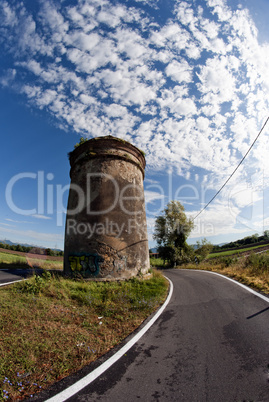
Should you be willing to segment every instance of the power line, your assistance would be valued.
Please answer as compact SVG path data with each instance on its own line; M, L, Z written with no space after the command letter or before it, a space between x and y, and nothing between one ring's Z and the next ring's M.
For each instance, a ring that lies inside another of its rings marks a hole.
M238 169L243 162L247 156L262 132L266 125L269 119L269 116L268 116L264 124L253 142L244 156L232 173L222 186L212 198L200 211L193 219L194 220L201 214L216 197L221 191L229 181Z

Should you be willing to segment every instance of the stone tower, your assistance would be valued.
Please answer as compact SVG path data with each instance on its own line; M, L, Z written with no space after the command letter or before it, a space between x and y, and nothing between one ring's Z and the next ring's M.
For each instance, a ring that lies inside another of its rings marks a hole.
M65 233L64 272L68 275L80 275L87 278L120 279L127 279L137 275L147 273L149 266L149 256L143 183L145 164L145 158L142 152L130 143L112 136L91 139L83 143L70 153L70 174L71 180L68 203Z

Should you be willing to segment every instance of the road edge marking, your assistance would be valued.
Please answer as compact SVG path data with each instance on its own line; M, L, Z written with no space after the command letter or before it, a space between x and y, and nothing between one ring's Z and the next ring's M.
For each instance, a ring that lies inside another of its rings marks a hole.
M213 271L200 270L194 269L196 270L187 270L189 271L193 271L204 272L214 274L226 279L240 286L251 293L259 297L265 301L269 303L269 297L263 295L254 290L247 286L235 280L224 275Z
M24 279L20 279L22 280L18 280L10 282L0 284L0 286L4 286L12 284L26 280Z
M168 277L164 276L169 282L170 286L169 292L167 298L163 304L156 313L144 327L137 333L133 336L131 340L127 343L119 350L107 360L98 367L66 389L46 400L46 402L61 402L65 401L80 391L87 386L102 374L124 355L128 351L147 331L154 323L159 317L165 309L170 301L173 293L173 283Z

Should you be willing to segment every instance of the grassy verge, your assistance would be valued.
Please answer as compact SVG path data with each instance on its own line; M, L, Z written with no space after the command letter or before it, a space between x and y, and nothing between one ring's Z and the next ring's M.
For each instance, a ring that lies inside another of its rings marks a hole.
M45 269L50 270L50 269L63 270L63 261L58 261L50 260L49 257L43 256L46 258L31 258L17 255L13 254L0 252L0 269L12 269L20 267L23 268L36 267Z
M95 360L121 341L136 328L164 301L167 293L168 283L159 272L154 271L152 278L145 280L132 279L124 282L96 282L76 281L64 278L60 276L56 277L46 273L41 277L36 276L27 281L0 289L0 400L20 400L28 397Z
M218 258L213 261L207 260L197 265L195 264L188 264L176 268L198 269L212 271L220 273L236 280L252 288L269 295L269 253L257 254L252 253L246 258L231 257L227 256Z

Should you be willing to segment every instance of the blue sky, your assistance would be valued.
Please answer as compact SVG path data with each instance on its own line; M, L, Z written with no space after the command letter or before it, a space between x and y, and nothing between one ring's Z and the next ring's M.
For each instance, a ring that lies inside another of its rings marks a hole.
M127 140L145 151L147 164L145 182L146 206L150 247L154 246L152 235L155 218L171 199L178 199L184 205L188 216L195 217L226 180L249 148L269 114L268 102L269 82L269 31L266 19L269 12L268 0L251 1L205 0L201 1L153 0L112 1L104 0L62 0L2 1L0 5L0 46L1 180L0 238L49 247L63 248L65 215L69 181L69 163L67 155L81 136L89 138L110 134ZM244 163L221 193L195 221L195 228L189 239L190 244L204 236L214 243L226 242L269 229L269 210L267 201L269 193L268 124Z

